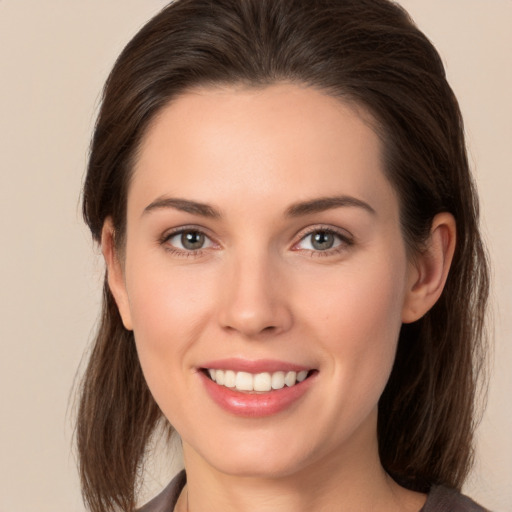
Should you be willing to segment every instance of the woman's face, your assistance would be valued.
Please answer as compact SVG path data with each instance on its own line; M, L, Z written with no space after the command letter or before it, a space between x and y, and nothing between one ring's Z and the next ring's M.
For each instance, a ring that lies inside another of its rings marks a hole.
M230 88L204 88L182 95L167 106L153 122L143 140L128 195L127 232L121 279L111 270L111 283L126 326L134 331L139 357L149 388L166 417L182 437L186 459L235 475L287 475L332 460L356 460L375 455L377 403L388 378L414 272L408 261L400 229L398 199L383 172L380 142L363 112L313 89L283 84L260 89Z

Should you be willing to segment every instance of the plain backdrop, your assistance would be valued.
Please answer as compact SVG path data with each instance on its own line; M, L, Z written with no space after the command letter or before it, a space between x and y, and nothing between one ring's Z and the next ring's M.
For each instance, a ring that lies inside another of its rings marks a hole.
M0 433L0 512L83 512L72 444L73 414L73 390L77 369L90 342L98 312L103 264L81 220L79 203L89 141L103 83L118 53L142 24L165 5L165 0L0 0ZM483 214L482 225L492 258L494 279L495 357L487 411L478 433L477 463L465 491L494 511L512 512L512 155L512 67L512 0L400 0L441 53L465 117L470 155L480 192ZM150 470L146 495L156 492L175 471L164 461Z

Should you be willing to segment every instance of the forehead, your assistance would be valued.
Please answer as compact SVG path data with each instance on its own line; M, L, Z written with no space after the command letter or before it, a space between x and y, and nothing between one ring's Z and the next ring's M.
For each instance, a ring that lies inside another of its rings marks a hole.
M226 200L245 202L252 198L281 204L311 197L338 194L350 194L379 205L394 200L394 193L383 171L381 142L372 126L372 118L364 109L311 88L288 84L280 84L262 88L222 87L195 89L179 96L162 109L148 128L140 146L128 199L139 202L139 209L160 195L181 196L211 203L221 203Z

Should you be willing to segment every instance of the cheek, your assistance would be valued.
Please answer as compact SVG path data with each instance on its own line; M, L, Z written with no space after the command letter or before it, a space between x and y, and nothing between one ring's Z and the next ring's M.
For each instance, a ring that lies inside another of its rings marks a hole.
M192 410L200 408L200 403L194 407L194 396L189 393L189 380L195 372L190 356L191 348L204 331L211 309L213 284L204 275L200 283L188 269L172 270L161 265L153 264L146 267L139 265L132 269L127 285L130 302L135 340L139 359L147 384L157 404L174 427L180 431L184 429Z
M215 287L212 276L202 274L200 280L198 273L184 267L178 271L154 262L146 266L135 265L128 274L127 287L130 303L135 338L140 361L149 386L156 398L165 388L179 384L172 377L190 369L191 365L187 358L188 351L203 331L210 315L211 307L215 299L213 292Z
M348 392L343 395L354 401L367 397L371 400L377 401L386 383L393 364L401 325L401 316L405 285L402 265L388 265L376 262L331 277L328 284L320 289L316 288L313 297L309 297L309 316L317 329L317 338L324 347L324 352L331 360L330 366L335 374L333 378Z
M389 258L389 263L372 260L362 261L357 265L342 267L336 270L328 269L315 275L301 277L303 292L297 291L302 297L303 313L310 311L309 317L319 319L319 325L324 324L326 338L329 333L339 336L340 342L358 339L358 346L363 338L366 342L361 345L377 343L379 339L387 338L390 334L395 333L401 324L401 315L405 293L405 263L396 260L396 255L395 259Z
M141 269L141 265L135 266L128 272L127 287L135 331L142 333L151 331L155 335L160 332L169 335L169 331L177 334L192 327L204 314L213 300L211 291L214 286L211 273L200 272L185 266L177 269L160 262L153 263Z

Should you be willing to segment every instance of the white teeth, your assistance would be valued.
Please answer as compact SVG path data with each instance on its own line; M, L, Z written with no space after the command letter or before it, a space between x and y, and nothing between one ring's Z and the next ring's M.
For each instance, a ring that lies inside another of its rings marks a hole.
M297 380L298 382L302 382L307 377L308 371L304 370L297 373Z
M245 372L237 372L236 376L235 387L237 390L244 391L254 391L253 382L253 378L252 374Z
M220 385L230 388L234 388L239 391L248 391L265 392L282 389L284 386L291 387L305 380L308 374L307 370L297 372L293 371L284 372L280 371L271 373L265 372L254 374L246 372L236 372L232 370L207 369L208 373L213 381Z
M296 384L296 372L292 371L288 372L287 373L284 380L284 381L287 386L290 387Z
M230 388L234 388L236 384L236 376L235 372L231 370L227 370L224 374L224 384L225 386Z
M264 372L266 373L261 373L254 376L254 381L253 385L254 391L260 391L258 392L269 391L272 389L271 384L271 377L270 373Z
M218 384L223 385L224 385L225 375L223 370L216 370L215 376L215 380Z
M280 372L275 372L272 376L271 381L272 389L278 390L279 389L283 388L285 384L285 376L284 372L278 371Z

